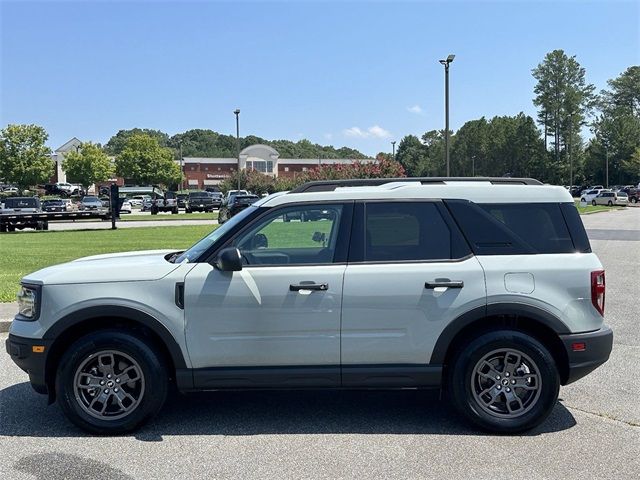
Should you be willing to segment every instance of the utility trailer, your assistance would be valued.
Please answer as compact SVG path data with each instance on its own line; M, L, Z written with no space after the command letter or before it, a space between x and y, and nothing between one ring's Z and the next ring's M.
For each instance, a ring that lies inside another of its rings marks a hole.
M33 228L36 230L48 230L48 222L58 220L76 220L93 219L108 220L112 217L110 210L105 210L101 211L87 211L65 212L9 213L0 214L0 233L12 232L17 229L21 230L25 228Z

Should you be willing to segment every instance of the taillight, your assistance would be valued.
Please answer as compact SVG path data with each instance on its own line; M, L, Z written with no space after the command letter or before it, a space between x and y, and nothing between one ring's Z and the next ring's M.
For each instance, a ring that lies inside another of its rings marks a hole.
M602 316L604 316L605 298L605 270L600 270L596 271L591 271L591 297L593 305Z

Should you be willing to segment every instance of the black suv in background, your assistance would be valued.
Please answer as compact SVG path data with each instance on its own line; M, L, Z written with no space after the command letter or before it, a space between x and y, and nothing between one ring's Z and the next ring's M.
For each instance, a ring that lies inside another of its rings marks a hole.
M236 195L231 197L227 203L220 208L218 220L219 224L224 223L235 215L256 202L259 198L257 195L250 194L246 195Z
M60 199L49 199L42 202L42 210L45 212L66 212L66 204Z

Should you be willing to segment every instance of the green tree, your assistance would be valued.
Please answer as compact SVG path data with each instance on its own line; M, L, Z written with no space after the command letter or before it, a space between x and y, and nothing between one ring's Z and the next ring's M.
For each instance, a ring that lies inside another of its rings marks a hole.
M586 124L586 120L595 105L596 97L594 93L595 87L586 82L586 71L578 62L575 56L568 57L563 50L554 50L546 55L543 61L532 72L537 83L534 89L535 97L533 101L534 105L538 107L538 120L544 127L545 146L547 136L552 136L556 162L560 162L562 153L571 154L570 149L578 143L580 128Z
M105 152L111 155L117 155L121 153L127 143L129 138L135 135L146 135L155 138L160 146L165 147L169 144L169 135L159 130L134 128L127 130L121 130L111 137L104 147Z
M585 170L588 174L588 178L595 183L607 183L607 179L612 183L624 184L629 183L637 183L640 173L634 158L637 150L640 146L640 67L634 66L629 68L618 77L607 81L610 89L602 91L599 104L601 113L593 123L592 128L594 135L590 142L587 150Z
M115 171L115 167L111 158L97 145L88 142L82 144L78 151L73 151L66 154L63 163L63 167L67 175L70 179L83 185L87 190L93 184L106 181L114 175Z
M407 135L400 140L396 154L396 159L403 167L409 177L421 176L424 168L427 162L427 150L418 137L411 135Z
M155 185L174 186L180 183L182 179L182 173L179 164L175 162L172 150L159 145L157 138L144 134L135 134L127 139L120 154L116 156L116 171L118 175L138 185Z
M614 79L609 80L608 83L610 90L606 90L602 92L603 100L606 109L620 109L626 113L640 118L640 66L631 66L624 71L621 75Z
M54 173L55 164L50 155L50 150L45 144L49 136L42 127L34 125L23 125L11 124L0 131L0 178L6 182L15 184L22 190L41 183L47 182Z

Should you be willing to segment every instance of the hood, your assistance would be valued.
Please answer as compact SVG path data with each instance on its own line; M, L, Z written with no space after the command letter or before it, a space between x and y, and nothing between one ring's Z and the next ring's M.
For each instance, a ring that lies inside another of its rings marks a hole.
M138 281L150 281L162 278L178 267L177 264L170 263L164 258L168 254L177 250L150 250L97 255L82 258L66 263L48 267L27 275L23 278L24 282L36 284L70 284Z

